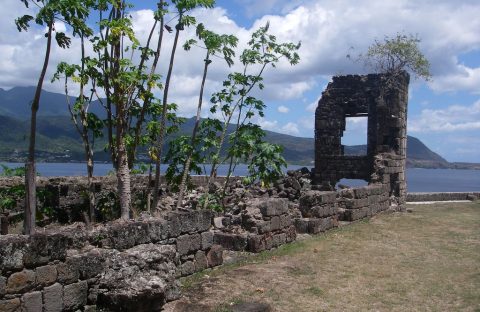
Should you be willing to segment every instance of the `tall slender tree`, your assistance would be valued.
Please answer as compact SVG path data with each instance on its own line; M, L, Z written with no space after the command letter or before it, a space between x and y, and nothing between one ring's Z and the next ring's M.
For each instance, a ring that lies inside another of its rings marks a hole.
M198 143L196 142L197 134L200 124L204 90L209 65L212 63L212 57L217 56L220 54L229 66L233 65L234 49L239 39L232 35L219 35L206 29L202 23L197 26L196 32L198 39L202 41L206 51L206 55L204 61L204 66L196 114L194 127L192 131L190 142L185 161L181 180L179 187L179 192L177 202L177 208L181 207L186 187L187 178L190 171L190 166L192 159L193 150ZM185 50L190 50L191 46L197 44L197 40L191 39L184 46Z
M155 180L154 193L153 206L157 208L160 184L160 167L167 124L166 123L167 119L168 97L175 59L180 32L186 27L196 24L195 17L187 15L188 12L198 7L211 8L215 5L215 0L172 0L177 12L178 19L175 28L175 36L170 56L170 60L163 93L162 107L162 111L156 145L155 148L155 157L156 161L155 172Z
M25 165L26 169L25 179L26 191L24 229L25 234L32 234L35 230L36 202L36 184L35 153L37 113L38 112L42 89L50 58L54 33L57 44L62 48L69 48L71 40L64 32L55 32L55 23L61 21L75 27L79 26L76 20L84 20L88 15L89 11L88 7L89 1L61 0L20 0L27 8L31 5L38 9L35 15L23 15L15 20L18 31L26 31L30 26L30 22L32 21L41 26L46 26L47 30L45 35L46 39L46 43L45 54L42 67L37 84L34 96L31 105L30 130L28 156L27 161Z
M234 167L236 161L249 153L247 149L243 151L237 146L252 146L251 141L259 146L263 131L251 123L252 116L264 117L264 103L252 96L251 92L257 88L261 90L264 88L263 81L264 72L268 66L274 67L283 57L292 65L298 64L300 58L297 52L300 47L300 43L296 44L290 43L278 43L276 37L269 33L269 22L252 34L251 39L248 43L249 47L243 51L240 57L240 61L243 66L243 72L232 72L223 83L224 88L212 95L212 101L211 113L221 113L224 117L222 128L218 141L217 150L212 159L212 165L208 180L209 185L215 177L218 166L226 160L230 160L226 179L223 190L225 190ZM230 136L231 140L230 145L227 149L227 159L221 160L221 154L227 139L229 125L234 117L236 117L235 130ZM203 205L205 209L209 204L209 198L208 193ZM250 141L242 143L240 139Z

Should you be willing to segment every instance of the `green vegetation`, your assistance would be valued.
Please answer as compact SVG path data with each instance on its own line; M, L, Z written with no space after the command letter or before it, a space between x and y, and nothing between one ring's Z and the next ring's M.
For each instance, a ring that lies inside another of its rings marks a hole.
M72 40L63 32L55 30L55 22L61 22L71 27L73 31L73 35L83 34L88 27L86 25L89 13L89 9L93 2L89 1L61 0L21 0L22 4L28 9L31 4L36 9L30 9L34 15L26 14L16 19L15 23L19 32L28 30L32 21L39 26L47 28L45 36L46 40L45 55L35 92L31 105L28 157L27 161L25 165L26 170L25 175L25 189L24 230L25 234L33 234L35 230L36 203L37 199L35 179L36 173L35 165L36 131L37 113L39 109L42 88L45 78L50 58L53 37L60 48L69 48Z
M37 129L36 124L42 86L48 64L53 36L61 48L68 48L73 40L64 33L55 31L55 23L59 20L66 24L80 43L80 58L71 64L60 62L51 81L63 80L68 111L78 137L70 136L62 137L55 131L57 142L67 144L81 140L84 149L62 149L52 141L47 149L66 154L83 155L87 163L89 216L85 221L95 222L96 199L93 183L93 173L95 146L102 144L116 170L118 192L117 196L122 219L128 219L145 206L157 207L160 184L160 164L169 161L171 165L167 175L170 185L178 183L179 195L177 207L181 206L191 168L198 173L200 163L212 163L209 181L215 176L218 165L224 163L229 165L228 178L240 161L249 164L249 183L259 180L266 185L279 177L286 163L281 154L281 147L264 141L265 132L251 122L255 116L263 117L265 104L251 94L263 90L263 74L268 67L274 67L283 60L292 65L299 63L298 44L277 42L277 38L269 32L269 23L253 32L245 50L235 60L235 50L238 40L234 35L219 35L212 30L208 30L191 15L192 11L199 8L214 8L215 0L159 0L153 16L153 24L146 42L140 42L134 28L130 12L134 5L122 0L92 0L79 2L72 0L21 0L27 8L33 3L40 9L34 15L22 15L15 22L19 31L27 30L31 21L47 28L45 60L33 100L28 154L26 188L27 192L25 232L30 233L35 230L30 218L35 215L35 165ZM186 28L196 26L196 39L189 38L184 45L186 51L198 45L205 49L205 57L198 59L204 66L200 88L197 114L191 136L175 134L184 120L176 115L178 105L169 100L169 91L173 88L172 81L179 37ZM200 119L208 67L213 62L213 57L222 58L230 68L237 60L241 65L241 71L229 73L220 90L211 95L211 116L223 115L223 120L215 118ZM147 192L153 194L153 202L132 197L129 178L137 162L145 161L138 156L141 151L147 155L149 176L155 179L154 188ZM174 37L165 79L156 71L163 45L163 38L171 33ZM204 194L204 207L219 209L228 181L220 194ZM79 95L72 99L68 94L72 84L79 88ZM172 142L167 154L163 151L168 141ZM98 20L91 23L90 16ZM210 199L215 199L213 205L209 204ZM175 24L175 32L169 24Z
M394 76L403 71L407 71L412 74L417 78L421 78L427 80L431 79L430 64L428 60L420 50L419 45L421 41L418 37L411 34L408 35L399 33L394 37L385 36L383 41L376 40L368 49L367 53L358 55L357 61L363 61L366 67L380 73L388 73ZM347 55L347 58L351 58L351 55Z

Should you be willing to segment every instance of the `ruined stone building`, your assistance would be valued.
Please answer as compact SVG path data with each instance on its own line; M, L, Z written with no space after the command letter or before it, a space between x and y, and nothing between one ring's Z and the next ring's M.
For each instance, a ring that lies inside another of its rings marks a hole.
M341 178L356 179L362 179L371 184L382 184L390 197L391 204L402 207L405 202L406 194L405 168L407 135L406 131L409 75L405 71L397 75L379 74L338 76L333 78L322 95L315 113L315 165L314 180L316 184L326 186L334 186ZM346 117L368 117L367 146L367 154L357 156L345 155L341 140L346 124Z

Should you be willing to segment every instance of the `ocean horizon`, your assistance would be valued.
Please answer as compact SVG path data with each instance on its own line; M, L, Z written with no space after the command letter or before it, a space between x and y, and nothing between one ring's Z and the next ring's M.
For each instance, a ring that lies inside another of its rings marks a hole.
M406 172L408 192L469 192L480 191L480 170L440 169L407 168ZM77 162L79 163L37 163L37 171L40 176L50 177L57 176L87 176L86 163ZM96 163L94 167L94 176L105 176L109 174L113 174L113 166L109 163ZM360 180L343 179L338 183L350 186L358 186L367 185L366 181ZM241 164L235 167L234 176L245 176L248 172L248 166ZM228 169L228 165L220 165L217 171L219 176L226 175ZM25 166L23 163L16 163L0 162L10 168ZM285 170L296 170L305 167L311 169L311 166L289 165ZM168 165L161 165L161 172L164 173ZM209 173L210 165L204 165L205 171Z

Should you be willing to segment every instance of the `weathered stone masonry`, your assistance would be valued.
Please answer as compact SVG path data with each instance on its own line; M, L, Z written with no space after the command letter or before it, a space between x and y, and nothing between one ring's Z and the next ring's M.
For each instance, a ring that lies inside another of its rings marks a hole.
M406 131L409 75L405 72L395 76L383 74L336 76L323 93L315 113L315 165L314 182L324 187L333 186L342 178L359 179L364 179L370 184L382 184L384 192L380 194L375 190L372 195L389 196L392 205L397 205L402 210L406 199L405 163L406 157ZM345 129L346 117L368 117L367 155L363 156L344 156L344 148L341 144L341 138ZM356 195L352 198L347 198L345 209L355 209L362 206L367 207L366 198ZM355 204L350 204L350 199L357 200ZM365 204L358 203L365 198Z
M166 301L177 299L180 294L176 279L204 269L222 264L222 247L213 244L213 233L209 230L211 226L212 211L194 211L182 213L170 213L165 219L153 218L142 221L122 222L113 222L106 225L99 225L89 230L78 224L66 227L57 232L41 232L31 236L15 235L0 236L0 311L76 311L80 309L84 311L92 311L104 307L114 311L158 311Z
M192 274L197 271L223 264L222 249L258 252L276 247L295 240L298 233L319 233L338 226L339 220L352 221L371 216L392 206L397 209L404 207L406 193L405 176L407 92L409 77L404 73L394 80L385 75L349 76L335 77L323 94L316 112L315 154L315 169L312 174L305 168L299 171L291 171L268 189L256 186L247 189L235 181L230 187L234 195L230 210L222 214L209 211L169 212L164 217L125 222L112 222L89 229L78 222L54 232L41 232L31 236L15 235L0 236L0 311L95 311L99 308L115 311L158 311L165 302L180 297L177 278ZM72 221L79 218L74 213L86 204L84 194L86 178L68 178L38 179L40 189L48 189L51 194L51 205L61 212L65 211L65 221ZM344 156L341 137L345 128L345 117L368 116L368 147L366 156ZM368 180L369 186L335 191L332 187L342 178L355 178ZM115 191L115 181L106 177L96 179L96 191L102 194ZM132 194L139 194L145 190L148 184L146 177L135 177L132 186ZM23 180L8 179L0 183L4 188L19 183Z

